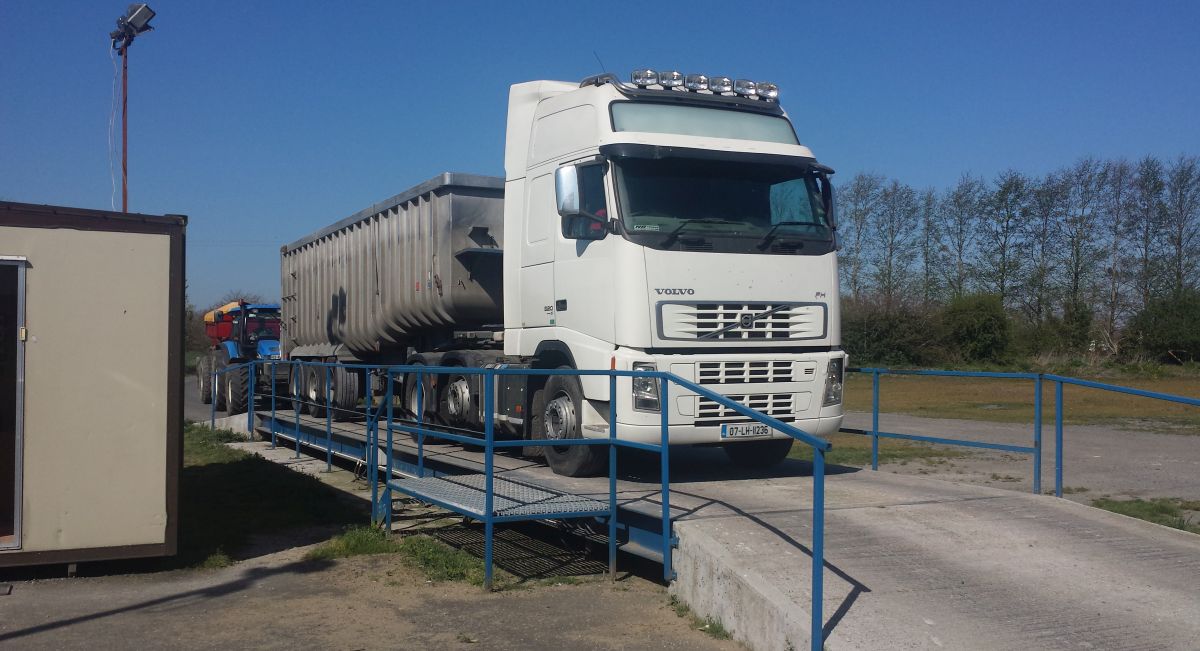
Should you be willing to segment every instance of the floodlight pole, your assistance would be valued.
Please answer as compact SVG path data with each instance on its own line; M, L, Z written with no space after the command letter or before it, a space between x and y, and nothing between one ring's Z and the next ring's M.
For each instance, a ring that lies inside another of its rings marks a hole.
M122 58L122 123L121 127L122 137L122 212L128 213L128 195L127 172L128 167L127 112L128 86L128 43L121 47L119 54Z

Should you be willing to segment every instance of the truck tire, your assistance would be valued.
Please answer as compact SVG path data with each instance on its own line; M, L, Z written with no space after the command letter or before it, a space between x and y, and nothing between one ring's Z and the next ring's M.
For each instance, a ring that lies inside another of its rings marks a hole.
M333 420L344 421L352 419L358 415L357 406L358 399L362 393L359 373L339 366L331 369L332 375L331 379L333 398Z
M578 376L550 376L544 390L545 407L543 411L542 431L545 439L582 439L582 413L583 393ZM606 466L607 454L602 446L580 445L564 446L544 446L544 452L548 465L556 474L573 477L594 476ZM562 366L558 368L571 368Z
M794 442L792 438L755 441L748 441L737 443L730 443L723 446L725 453L736 465L747 468L766 468L776 465L786 458Z
M310 415L317 418L325 417L328 398L326 394L326 367L320 366L306 366L304 370L304 395L306 411Z
M414 420L418 419L417 373L406 373L403 377L403 401L401 407L402 411L410 418ZM433 412L431 398L431 391L429 385L429 374L424 374L421 378L425 386L422 391L423 422L429 423L429 419ZM413 364L417 366L424 366L424 364Z
M208 356L202 356L198 361L196 373L197 373L197 379L199 398L203 404L212 404L213 396L211 361Z
M305 374L302 366L298 363L293 363L289 366L288 389L291 399L291 405L293 409L303 413L304 409L304 403L306 392L303 381Z
M247 390L248 386L248 367L241 367L226 373L227 378L225 395L226 411L229 416L246 413L248 406Z
M531 387L530 405L527 412L529 420L527 432L529 440L545 441L545 390L544 385L536 388ZM540 459L545 457L545 446L523 446L522 455L530 458ZM537 378L529 377L530 382Z

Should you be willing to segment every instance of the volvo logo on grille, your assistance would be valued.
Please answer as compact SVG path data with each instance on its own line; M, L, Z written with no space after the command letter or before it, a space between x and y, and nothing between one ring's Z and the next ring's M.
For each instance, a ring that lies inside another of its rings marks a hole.
M695 290L690 288L655 288L656 293L660 295L695 295Z
M744 329L750 329L754 325L756 318L754 314L748 313L742 313L739 318L739 325Z

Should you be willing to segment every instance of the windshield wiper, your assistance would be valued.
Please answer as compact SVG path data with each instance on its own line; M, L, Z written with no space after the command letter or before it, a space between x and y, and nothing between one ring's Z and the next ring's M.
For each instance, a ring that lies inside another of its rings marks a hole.
M714 218L695 218L682 221L675 229L670 232L659 246L669 246L675 242L681 232L689 226L695 224L729 224L741 226L742 222L733 221Z
M810 222L790 221L784 221L774 224L760 240L757 246L759 249L763 249L777 238L776 232L782 227L787 226L814 226Z

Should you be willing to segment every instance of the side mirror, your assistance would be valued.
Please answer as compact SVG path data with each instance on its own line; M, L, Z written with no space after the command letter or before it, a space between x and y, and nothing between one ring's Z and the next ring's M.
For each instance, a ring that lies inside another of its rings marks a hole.
M580 191L578 173L578 168L572 164L555 169L555 188L557 203L557 210L560 216L565 218L571 216L581 214Z
M557 209L561 219L561 231L564 238L569 239L596 240L605 239L609 230L609 224L605 218L587 212L583 206L590 205L584 196L585 189L590 187L593 194L599 189L600 206L603 206L603 167L596 165L581 166L567 165L555 170L555 186Z

